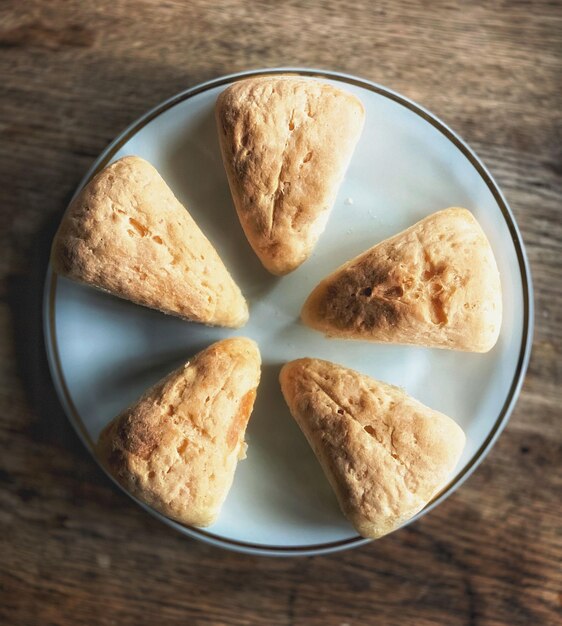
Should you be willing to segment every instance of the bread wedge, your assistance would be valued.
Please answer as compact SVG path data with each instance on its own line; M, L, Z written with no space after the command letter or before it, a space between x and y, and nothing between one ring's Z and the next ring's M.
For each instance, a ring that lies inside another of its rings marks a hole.
M309 296L301 312L303 323L332 337L416 345L486 353L495 345L500 332L502 316L502 297L500 277L491 246L477 221L467 209L449 208L429 216L405 231L378 244L342 266L320 283Z
M69 278L103 290L133 302L190 320L212 325L239 327L246 323L249 314L246 301L213 247L152 165L139 157L129 156L116 161L101 171L82 191L69 207L54 239L51 258L54 271Z
M231 486L238 460L245 457L244 435L253 406L260 377L260 355L256 343L246 338L234 338L217 342L201 352L148 390L137 402L114 419L101 433L97 447L100 459L111 474L134 496L170 518L187 525L206 526L215 521Z
M447 483L464 447L465 437L461 428L450 418L421 404L396 387L372 379L355 371L319 359L300 359L288 363L281 369L280 380L283 394L292 414L312 447L338 499L342 511L361 535L370 538L378 538L400 527L422 509Z
M364 124L364 107L358 98L329 84L314 80L288 75L252 78L234 83L219 95L216 105L216 117L223 159L237 213L248 240L264 266L273 274L282 275L292 271L308 258L325 226L339 187Z

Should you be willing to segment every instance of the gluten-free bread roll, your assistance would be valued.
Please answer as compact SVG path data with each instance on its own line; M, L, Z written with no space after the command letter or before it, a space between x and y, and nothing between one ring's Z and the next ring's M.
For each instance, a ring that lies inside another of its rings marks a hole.
M215 521L231 486L238 460L245 457L244 435L253 406L260 377L260 355L256 343L246 338L234 338L217 342L201 352L148 390L137 402L114 419L101 433L98 444L99 456L107 470L134 496L170 518L187 525L206 526Z
M308 258L325 226L364 123L364 107L357 97L330 84L297 76L277 75L247 79L234 83L219 95L216 105L217 124L223 159L236 209L247 239L264 266L273 274L282 275L292 271Z
M398 388L381 382L336 364L317 359L300 359L284 365L280 375L282 392L293 416L302 430L318 459L337 497L342 511L361 535L371 538L378 538L398 528L414 516L447 484L463 450L465 439L462 429L450 418L423 405Z
M51 258L54 272L139 304L190 320L218 326L239 327L246 323L249 314L246 301L215 250L188 212L177 199L153 166L139 157L129 155L106 167L88 183L67 210L53 242Z
M502 317L502 293L499 273L492 249L482 229L472 214L464 208L450 208L432 214L408 229L378 244L345 264L319 283L307 299L301 313L303 323L331 337L426 346L487 353L495 344L499 335Z

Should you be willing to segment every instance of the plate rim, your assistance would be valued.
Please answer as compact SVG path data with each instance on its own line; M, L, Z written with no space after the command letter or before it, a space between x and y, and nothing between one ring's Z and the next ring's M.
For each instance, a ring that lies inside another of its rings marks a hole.
M488 454L508 422L520 393L530 359L534 327L534 307L532 277L523 239L513 213L496 181L481 160L465 141L439 118L424 107L393 90L372 81L346 73L322 69L299 67L277 67L248 70L225 75L204 82L182 91L156 105L127 126L99 155L79 183L69 203L69 205L89 180L108 164L118 150L151 121L180 103L202 92L245 78L281 74L291 74L313 78L332 80L369 90L389 99L413 112L439 131L464 155L480 176L492 194L507 225L517 257L523 294L523 326L521 344L514 376L503 406L483 443L460 473L416 515L403 526L408 525L423 516L455 492L472 474ZM358 536L331 542L298 546L273 546L229 539L200 528L179 524L143 503L125 490L105 469L96 455L92 439L83 424L66 383L58 351L55 324L55 305L57 276L48 262L43 299L43 331L48 364L55 389L64 411L85 447L112 482L150 514L181 533L209 544L243 553L268 556L309 556L330 553L363 545L373 540Z

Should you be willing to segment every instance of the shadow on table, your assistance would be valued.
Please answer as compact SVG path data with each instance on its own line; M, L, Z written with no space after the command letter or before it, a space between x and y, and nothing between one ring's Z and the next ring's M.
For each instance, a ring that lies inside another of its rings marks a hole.
M12 313L12 317L17 371L35 415L40 418L32 422L30 435L35 440L61 445L74 451L79 451L82 446L81 442L68 421L53 386L46 355L43 328L43 296L45 279L52 240L61 218L58 213L44 225L34 238L29 249L28 269L26 273L13 275L8 278L7 300Z

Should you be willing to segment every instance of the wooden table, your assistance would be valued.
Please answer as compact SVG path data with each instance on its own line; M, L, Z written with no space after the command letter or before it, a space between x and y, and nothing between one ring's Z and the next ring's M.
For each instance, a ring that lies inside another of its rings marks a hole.
M9 625L184 624L358 625L363 624L529 625L561 623L561 497L560 352L562 340L562 164L560 115L562 92L562 6L560 2L392 2L288 2L103 0L94 3L77 0L5 0L0 5L0 373L0 623ZM189 540L157 522L113 488L84 449L64 417L49 379L42 341L40 304L49 243L62 211L78 181L100 151L126 125L162 99L201 81L242 69L284 64L322 67L354 73L391 87L428 107L460 133L480 154L505 192L523 232L534 275L536 311L535 347L522 395L508 427L487 460L453 497L418 523L380 541L354 551L323 557L277 560L229 553Z

